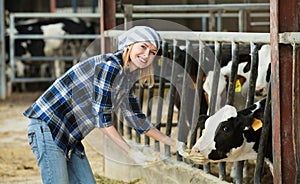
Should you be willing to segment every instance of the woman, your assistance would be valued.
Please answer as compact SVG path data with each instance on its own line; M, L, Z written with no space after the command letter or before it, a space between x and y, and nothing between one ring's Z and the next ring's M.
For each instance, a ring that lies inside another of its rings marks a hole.
M54 82L23 114L29 118L28 133L29 142L36 157L43 183L95 183L94 177L88 161L84 152L84 148L81 142L84 137L96 127L100 128L123 150L137 163L143 165L150 161L155 160L146 156L141 152L130 147L118 132L113 125L112 118L112 113L118 110L120 110L127 121L128 125L132 127L139 133L144 133L154 139L171 146L175 146L178 151L184 151L186 145L163 134L153 126L141 111L132 89L134 84L138 79L141 86L146 84L151 88L154 82L153 77L152 63L160 47L160 37L158 33L150 27L142 26L138 26L129 30L118 37L118 52L110 54L97 55L75 65L61 77Z

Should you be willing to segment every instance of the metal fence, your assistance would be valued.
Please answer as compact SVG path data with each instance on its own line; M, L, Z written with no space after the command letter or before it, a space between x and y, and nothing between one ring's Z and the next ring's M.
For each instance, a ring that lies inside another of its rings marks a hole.
M124 14L125 22L129 22L133 19L146 18L158 18L163 19L167 18L176 19L189 19L193 18L200 19L202 27L201 31L217 31L219 32L223 30L222 28L225 18L237 18L238 30L240 32L249 31L246 27L257 26L269 26L269 20L259 20L262 18L269 18L269 3L250 3L248 4L208 4L186 5L138 5L124 4ZM250 21L251 19L255 19L255 21ZM217 27L215 29L211 27Z
M192 123L197 122L197 118L201 110L200 104L203 80L203 72L201 72L204 63L203 56L207 50L203 49L212 42L214 46L214 53L217 60L222 59L222 44L230 44L232 55L232 61L238 62L238 53L241 51L239 45L248 44L251 57L251 68L253 68L250 81L246 107L250 106L254 101L254 95L257 69L255 66L257 62L258 54L258 45L263 44L269 44L270 39L269 33L248 33L202 32L159 31L162 38L162 57L160 70L160 74L167 71L168 60L164 57L169 57L173 62L170 73L171 76L167 79L162 78L158 78L156 88L158 97L157 106L153 112L153 105L151 99L155 97L153 89L146 90L142 88L138 89L137 93L141 101L141 105L146 105L146 113L156 127L161 130L169 136L177 131L178 133L177 138L188 143L188 145L191 149L199 135L199 130L186 127L184 110L192 108L192 113L188 115L191 117ZM197 48L196 52L198 52L196 59L199 65L194 92L190 94L188 83L185 79L190 75L188 71L190 70L191 62L189 58L193 52L193 46ZM178 60L178 51L177 47L184 45L186 49L185 65L185 69L182 79L178 80L179 73L175 71L174 63L183 62ZM280 43L289 44L295 49L300 42L300 33L282 33L280 36ZM218 88L218 77L221 70L214 70L215 74L213 79L212 94L213 98L211 98L209 112L210 115L214 114L214 107L216 96L216 92ZM181 90L181 99L180 109L183 109L178 114L178 119L174 121L174 97L177 90ZM131 128L124 125L122 118L118 124L121 134L130 138L134 139L131 132ZM160 151L171 157L170 147L165 145L165 151L160 150L159 142L153 142L155 150ZM219 179L225 180L225 163L219 163ZM237 174L236 183L242 183L242 168L243 162L238 162L239 169ZM140 135L136 135L135 140L139 143L148 145L152 145L148 137L145 137L145 141L141 142ZM163 107L163 101L166 100L166 90L169 90L172 97L166 107ZM112 38L118 35L123 31L109 31L104 35ZM231 104L234 99L232 94L228 96L227 103ZM182 83L182 88L179 89L174 86L179 81ZM206 172L210 172L209 164L202 167ZM162 112L167 112L167 117L165 120L162 116ZM182 160L180 156L176 155L178 160ZM230 84L235 84L235 81L231 81ZM168 54L171 49L172 55ZM192 95L193 101L189 100ZM234 87L228 88L232 90ZM146 104L142 102L147 101ZM197 126L190 126L198 128Z

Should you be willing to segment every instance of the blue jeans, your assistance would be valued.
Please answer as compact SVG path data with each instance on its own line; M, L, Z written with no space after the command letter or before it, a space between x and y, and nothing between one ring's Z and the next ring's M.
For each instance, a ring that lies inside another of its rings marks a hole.
M36 157L43 183L46 184L94 184L96 183L90 166L86 154L83 158L73 153L69 160L67 160L63 151L57 146L53 140L52 135L48 126L45 122L40 120L34 119L30 119L28 127L28 137L29 143L33 152Z

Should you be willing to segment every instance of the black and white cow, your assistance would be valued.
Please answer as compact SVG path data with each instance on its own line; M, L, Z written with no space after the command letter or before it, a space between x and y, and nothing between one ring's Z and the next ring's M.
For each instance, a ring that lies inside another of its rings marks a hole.
M60 38L47 38L43 39L15 39L15 56L29 57L34 56L72 56L77 57L80 52L81 54L83 47L88 46L83 42L88 40L68 39L65 40ZM80 19L76 18L69 19L67 18L56 18L58 19L40 20L34 19L34 20L16 23L14 30L15 34L39 34L47 36L61 36L69 34L93 34L94 30L93 26ZM43 71L43 67L51 68L52 72L51 76L58 77L64 72L65 68L64 62L58 61L50 62L55 65L49 65L49 62L44 61L44 65L38 66L41 73L41 77L45 77L45 68ZM6 49L9 55L9 48L8 35L11 30L7 29L7 44ZM31 63L36 63L38 62L21 61L25 65ZM40 73L35 70L30 73ZM16 71L21 70L21 69L16 68Z
M205 130L203 134L193 147L192 152L200 153L211 162L230 162L246 160L255 160L257 157L259 143L262 127L266 98L264 98L251 106L238 112L235 107L228 105L223 107L213 115L209 117L204 115L199 120L201 124L205 123ZM270 128L269 136L266 148L266 160L272 170L273 170L272 163L273 157L272 155L271 130Z
M256 101L266 96L266 92L267 86L270 80L270 73L271 67L270 69L271 60L270 49L270 45L266 44L261 47L258 52L258 64L256 86ZM251 68L250 64L250 60L248 61L240 62L238 66L236 83L235 94L234 106L239 110L244 109L249 86ZM219 82L218 89L216 97L216 105L215 112L225 105L226 100L227 96L228 84L229 84L228 80L231 74L232 61L228 61L227 65L221 67L220 72ZM210 99L212 91L213 77L213 71L209 71L207 75L204 83L203 88L207 95L208 104Z

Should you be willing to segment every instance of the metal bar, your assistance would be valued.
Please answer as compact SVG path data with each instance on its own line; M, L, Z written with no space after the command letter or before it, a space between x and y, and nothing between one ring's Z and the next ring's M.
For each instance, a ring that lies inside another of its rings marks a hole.
M162 42L162 57L160 58L161 63L160 78L158 90L158 98L157 107L156 118L155 127L159 130L161 129L161 125L163 104L164 95L165 87L165 80L164 75L165 77L165 72L167 65L166 60L168 57L168 44L164 39ZM155 150L156 151L160 151L160 145L159 141L155 140L154 146Z
M187 99L187 95L194 95L192 94L188 94L188 88L190 88L189 85L192 82L188 80L189 72L191 69L191 62L189 53L191 53L191 42L187 40L186 41L185 61L185 63L183 77L182 84L179 86L182 86L181 92L180 107L179 121L178 128L178 140L183 142L187 143L187 139L189 131L189 128L186 121L187 121L188 113L186 109L187 109L188 102L189 103ZM177 160L182 160L182 158L177 152ZM180 58L174 58L178 60Z
M60 38L65 39L96 39L100 38L100 35L81 34L71 35L72 34L64 35L51 36L47 36L40 34L18 34L14 35L14 37L15 41L17 39L56 39Z
M198 46L199 44L199 48L198 53L199 53L198 64L198 71L196 79L195 94L195 100L193 106L192 124L191 129L190 143L189 148L191 149L194 144L196 143L197 135L197 131L199 127L198 123L198 119L200 114L204 109L200 109L202 108L203 98L203 81L204 73L202 69L203 67L203 63L205 60L205 50L204 52L205 47L204 43L200 41L199 40ZM202 131L201 129L200 132Z
M259 145L257 157L255 170L254 177L254 183L256 184L260 184L261 182L263 172L265 153L266 155L267 143L271 135L269 133L271 126L271 86L268 87L268 91L267 100L265 106L263 121L263 125L259 143Z
M123 112L119 112L120 115L117 117L119 117L118 126L118 131L123 137L124 135L124 117L122 113Z
M154 88L152 87L153 88L148 88L147 101L147 109L146 114L147 118L151 121L151 114L153 105L153 101L152 101L154 93ZM145 145L149 146L150 144L150 140L149 136L145 135Z
M183 12L192 11L211 10L215 11L220 10L238 10L242 9L251 10L268 10L270 5L269 3L259 3L239 4L233 4L229 3L231 4L211 4L183 5L137 5L133 6L134 11L137 12L144 12L148 11L155 12L165 11L170 12L176 12L185 11Z
M221 64L221 43L219 42L215 42L215 52L213 76L213 81L211 89L211 94L209 102L210 102L209 112L209 116L213 115L216 111L216 98L218 98L217 95L219 81Z
M20 57L18 56L13 58L16 60L29 61L47 61L62 60L66 60L71 61L75 59L76 59L76 57L70 56L53 57L41 56L25 57Z
M232 60L231 73L229 81L230 81L229 84L228 88L227 99L226 104L233 105L234 99L235 90L236 84L236 78L238 69L239 59L239 44L234 42L232 42Z
M78 12L78 0L72 0L72 2L73 12L76 13Z
M258 43L270 43L270 35L267 33L250 33L228 32L198 32L170 31L158 31L162 38L168 40L176 39L177 40L181 40L200 41L198 40L205 41L209 41L230 42L242 42L247 43L251 42ZM116 30L109 30L111 31L106 31L104 34L109 37L114 37L119 35L124 31Z
M133 27L132 18L133 20L133 12L132 5L124 5L124 30L127 30Z
M16 18L43 18L47 17L51 18L64 17L68 17L73 18L71 17L90 18L100 18L100 17L99 13L12 13L11 15L15 17ZM142 13L134 12L136 13L132 14L132 18L199 18L204 17L202 18L207 18L211 15L208 13L193 13L187 12L181 13L183 12L169 13L170 12L162 13ZM231 18L238 17L238 13L232 12L222 12L221 17L224 18ZM254 18L257 17L269 17L269 13L260 13L252 12L249 16ZM115 16L117 18L124 19L125 15L122 13L116 13Z
M246 103L246 108L250 106L254 103L255 86L256 84L258 63L258 48L256 44L252 43L250 43L251 55L251 71L250 75L248 91Z
M166 135L169 136L171 135L172 124L173 118L174 100L176 90L175 85L177 78L177 71L176 62L174 62L174 60L178 51L177 48L177 44L178 44L177 40L173 40L173 54L172 59L173 57L172 68L171 78L170 95L170 100L168 108L167 120L166 125ZM170 150L170 146L165 144L165 155L167 156L171 156Z
M56 79L54 78L20 78L14 77L16 78L12 79L12 82L17 83L22 83L26 82L26 83L41 82L46 82L53 81Z
M142 110L143 106L144 98L144 88L139 85L138 87L139 91L138 95L139 93L139 104ZM136 141L137 143L141 143L141 135L138 133L136 133Z
M6 94L6 70L5 53L5 37L4 32L5 34L4 27L4 18L2 18L0 21L0 99L5 99L7 95ZM4 0L0 0L0 17L4 17Z
M299 57L299 46L296 46L294 43L293 45L293 74L294 78L293 85L294 83L293 90L294 95L293 93L294 100L293 98L294 115L293 120L294 118L293 128L294 132L293 136L295 144L296 154L295 153L296 167L296 174L295 183L300 183L300 134L299 136L300 128L300 99L299 95L300 83L299 74L300 70Z

